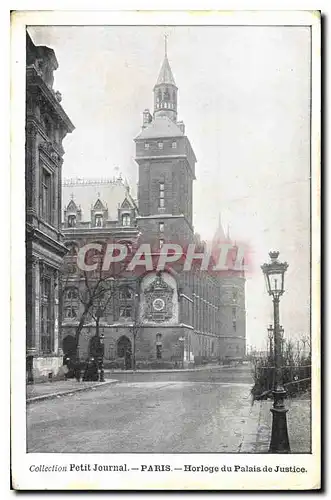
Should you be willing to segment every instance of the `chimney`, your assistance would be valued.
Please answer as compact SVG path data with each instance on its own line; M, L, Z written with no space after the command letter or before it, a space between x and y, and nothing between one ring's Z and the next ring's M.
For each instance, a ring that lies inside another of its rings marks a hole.
M146 128L146 127L152 120L152 115L150 113L149 109L145 109L143 113L143 123L142 128Z
M183 134L185 134L185 126L183 121L179 121L181 122L177 122L178 127L179 127Z

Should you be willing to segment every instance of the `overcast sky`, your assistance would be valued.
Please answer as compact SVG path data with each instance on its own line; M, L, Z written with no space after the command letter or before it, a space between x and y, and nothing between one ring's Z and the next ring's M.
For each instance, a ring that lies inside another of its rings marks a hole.
M295 339L309 332L309 229L310 113L310 30L306 27L76 27L57 27L30 27L29 31L35 43L48 45L54 49L59 63L55 76L54 88L63 94L62 105L77 129L63 141L66 152L63 168L63 177L110 177L116 174L116 166L134 187L137 182L137 166L133 160L135 152L133 139L140 131L143 109L153 107L153 91L164 55L164 33L168 33L168 56L178 89L178 118L185 122L187 135L198 159L194 192L194 227L203 239L210 239L215 231L220 211L225 229L229 223L232 237L249 245L252 251L254 269L247 278L247 344L266 349L266 327L272 320L272 303L265 291L263 277L259 266L268 259L268 250L279 249L281 258L289 263L285 284L287 290L281 301L281 321L287 335Z

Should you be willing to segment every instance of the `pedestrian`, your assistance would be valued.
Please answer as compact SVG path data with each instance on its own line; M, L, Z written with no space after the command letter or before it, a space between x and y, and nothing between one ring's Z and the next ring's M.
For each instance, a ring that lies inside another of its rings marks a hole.
M127 370L131 369L131 351L128 349L125 353L125 369Z
M96 360L92 357L90 357L87 361L83 377L83 381L98 381L98 368Z

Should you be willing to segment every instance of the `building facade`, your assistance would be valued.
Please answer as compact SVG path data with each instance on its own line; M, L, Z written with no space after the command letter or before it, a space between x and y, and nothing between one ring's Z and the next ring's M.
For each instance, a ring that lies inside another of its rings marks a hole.
M59 332L61 325L61 308L59 302L59 290L61 286L60 271L66 251L61 230L61 190L62 182L61 173L64 151L62 142L66 134L73 131L73 125L61 106L61 95L53 89L53 72L57 69L58 64L54 51L46 46L35 46L27 33L26 56L26 225L26 309L27 313L26 330L27 376L30 381L44 377L50 377L57 374L62 364L62 352L59 340Z
M135 139L139 181L137 201L131 197L129 188L122 179L104 180L67 180L63 186L63 229L67 246L71 248L66 259L69 266L76 260L79 249L88 243L124 243L132 252L146 243L150 245L153 264L161 256L165 243L177 244L186 249L194 243L197 251L203 252L205 245L193 231L193 183L195 179L196 158L182 122L177 119L178 91L166 53L154 90L154 109L152 114L147 108L143 113L142 129ZM194 266L185 271L181 259L159 273L156 265L148 271L119 267L111 286L109 301L103 309L99 324L105 345L105 360L124 365L127 351L138 365L151 364L187 365L228 358L242 358L245 354L245 278L242 270L234 269L225 276L200 271ZM64 343L74 338L86 304L82 297L87 287L94 292L104 279L101 274L88 276L77 268L65 274L63 303L65 313L63 325ZM96 319L92 309L86 316L79 340L80 357L88 356L89 342L95 331ZM215 235L219 243L227 240L220 225Z

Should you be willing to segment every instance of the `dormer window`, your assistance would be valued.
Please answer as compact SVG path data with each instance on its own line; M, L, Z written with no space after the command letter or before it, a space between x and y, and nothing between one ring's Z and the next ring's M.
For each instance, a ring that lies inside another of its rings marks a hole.
M96 215L95 216L95 227L102 227L103 225L103 216L99 214L98 214Z
M70 228L76 227L76 215L69 215L68 218L68 227L72 227Z
M163 142L158 142L158 149L162 150L163 148Z
M145 150L149 150L150 144L149 143L145 143L144 146Z
M122 226L130 226L131 224L131 218L129 214L123 214L122 217Z

